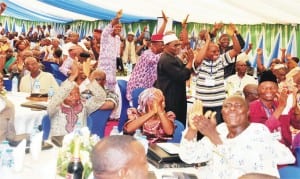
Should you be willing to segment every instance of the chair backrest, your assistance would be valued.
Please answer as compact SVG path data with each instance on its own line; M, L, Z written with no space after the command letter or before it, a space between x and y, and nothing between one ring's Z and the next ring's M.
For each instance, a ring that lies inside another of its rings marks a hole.
M50 65L53 76L57 79L62 80L60 81L65 81L67 79L67 75L66 77L62 72L59 71L59 65L55 63L51 64Z
M279 169L280 179L293 179L300 178L300 168L295 166L287 166Z
M43 140L47 140L49 137L50 130L51 126L51 122L48 114L46 114L42 119L42 126L43 136Z
M138 106L138 99L141 92L145 90L145 88L138 88L134 90L133 89L132 96L132 101L133 107L137 108Z
M96 134L101 138L105 137L104 136L106 124L112 111L113 110L101 110L99 109L89 115L87 121L87 125L91 132L91 134Z
M175 128L176 126L173 136L174 137L166 142L175 143L180 143L182 135L182 131L186 128L184 126L180 121L176 120L174 121L175 125Z
M296 161L296 166L300 168L300 146L296 147L294 151L295 151Z
M4 86L7 91L11 91L12 87L12 80L10 79L3 79L3 81L4 85L3 83Z
M57 64L54 62L43 61L41 62L44 67L44 71L46 72L53 73L53 68L52 70L51 64Z
M123 131L123 127L128 118L127 114L127 110L129 107L129 102L126 97L126 95L127 81L125 80L117 80L119 88L120 88L121 96L122 101L121 102L122 104L120 117L118 127L118 129L120 132Z

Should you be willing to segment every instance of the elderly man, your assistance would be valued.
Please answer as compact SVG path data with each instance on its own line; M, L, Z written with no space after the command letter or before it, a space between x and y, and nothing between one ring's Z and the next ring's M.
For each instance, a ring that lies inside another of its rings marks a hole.
M249 114L249 120L252 122L260 123L264 124L268 127L272 134L274 138L275 138L284 144L288 147L290 147L292 143L292 135L290 129L290 125L297 129L300 129L300 120L296 120L294 113L294 109L285 110L286 106L287 106L288 90L284 88L279 94L278 90L278 86L276 76L270 71L266 71L262 73L258 87L258 91L259 99L250 103ZM274 99L277 98L277 100Z
M201 178L217 178L222 179L233 178L237 178L247 173L261 173L279 177L279 173L277 168L277 164L289 164L294 162L295 160L294 156L288 148L273 138L267 127L261 124L254 123L250 123L248 119L248 106L243 97L237 95L233 95L225 100L223 104L222 111L224 122L217 126L212 115L208 114L197 116L191 119L192 127L187 128L183 135L180 146L179 156L184 162L189 163L208 162L208 171L203 173ZM195 140L197 131L201 132L205 137L198 141ZM195 104L193 110L197 109Z
M157 64L161 55L161 53L163 50L163 33L165 29L167 22L167 18L163 11L162 14L164 18L164 19L163 23L157 34L152 35L151 38L151 46L149 50L144 51L136 65L136 68L134 68L132 73L129 79L127 84L126 97L131 103L132 101L132 93L135 89L140 88L148 88L153 87L155 80L156 82L157 76Z
M181 44L174 32L169 32L164 35L163 39L165 47L163 52L159 60L157 67L157 80L156 87L160 89L163 93L165 97L166 106L165 111L174 111L176 118L184 124L186 123L187 106L186 99L187 99L186 92L186 81L189 79L192 72L192 63L194 56L192 49L187 50L186 54L187 58L187 64L184 64L181 59L177 56L181 49Z
M57 91L59 86L58 86L57 82L53 76L53 75L47 72L44 72L40 70L40 62L39 64L35 57L27 57L25 60L25 65L26 69L31 73L27 74L21 78L20 87L20 92L35 93L43 94L47 94L51 86L53 88L55 92Z
M120 34L122 26L119 21L122 16L122 10L119 10L116 15L116 16L103 30L101 35L100 50L98 62L98 66L97 68L102 70L106 73L107 77L107 81L106 86L107 86L109 90L115 91L116 86L117 82L116 79L116 61L117 57L120 53L121 42L120 39Z
M258 93L257 88L258 90L258 85L256 84L247 84L243 89L243 94L247 103L249 104L249 103L258 99Z
M90 81L94 81L94 80L98 82L99 87L104 89L106 93L106 97L105 102L101 105L100 109L105 110L111 109L115 109L118 105L119 101L119 97L118 96L115 92L111 91L105 87L106 80L106 76L105 72L98 69L95 69L91 74L89 78ZM87 90L90 90L90 85L87 85ZM92 90L91 92L93 92Z
M116 135L114 136L107 137L99 141L94 148L91 154L91 158L93 169L94 179L110 179L112 178L117 179L143 179L147 178L148 168L145 152L145 150L140 142L136 141L132 136L124 135Z
M78 86L75 81L79 73L78 65L75 61L72 66L71 71L69 78L64 81L61 85L59 89L60 93L55 93L48 105L48 113L51 121L51 125L50 136L63 136L73 131L74 129L79 128L86 126L87 122L86 120L89 115L93 112L100 108L105 101L106 94L102 87L101 89L95 80L90 83L90 91L94 91L94 95L90 99L85 101L80 98L80 94Z
M247 66L246 61L247 63L248 58L247 54L243 53L242 53L237 56L236 65L235 64L236 70L236 74L229 76L225 81L225 89L227 89L227 96L229 96L236 93L242 95L243 88L248 84L257 84L257 80L255 80L255 78L247 74L246 75L247 70Z

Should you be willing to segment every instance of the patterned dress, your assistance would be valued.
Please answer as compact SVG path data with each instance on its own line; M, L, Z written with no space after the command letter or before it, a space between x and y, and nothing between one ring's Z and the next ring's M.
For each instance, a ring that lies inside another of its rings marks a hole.
M154 119L156 120L149 120L144 123L142 127L142 131L143 135L147 136L147 140L151 143L160 142L165 142L169 139L172 139L172 136L170 136L166 135L162 127L162 125L159 119ZM135 120L139 117L145 114L142 113L139 113L136 108L128 108L127 112L129 121ZM175 118L175 114L173 112L169 111L168 113L167 111L167 118L173 122L174 122Z
M103 70L106 74L106 85L109 90L114 91L115 91L116 81L116 59L120 52L120 47L121 43L119 35L114 37L110 34L113 32L113 27L110 23L104 29L102 33L100 47L101 50L99 55L98 64L98 69Z
M127 84L127 89L126 96L129 101L133 100L132 99L132 93L135 89L140 88L148 88L152 87L157 78L157 64L161 54L155 54L150 50L146 50L141 56L134 69Z

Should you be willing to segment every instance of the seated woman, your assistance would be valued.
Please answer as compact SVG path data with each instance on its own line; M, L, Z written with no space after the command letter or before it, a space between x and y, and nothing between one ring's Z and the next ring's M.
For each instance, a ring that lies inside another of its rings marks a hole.
M48 105L48 112L51 122L50 136L63 136L71 132L76 128L80 128L87 125L87 116L98 109L104 104L106 98L106 94L103 88L99 88L98 84L95 80L90 83L90 88L95 92L93 96L91 96L89 100L81 100L78 85L74 82L78 75L79 71L77 62L74 62L71 68L71 73L68 79L65 80L61 85L59 89L60 93L55 93Z
M142 133L147 136L148 141L152 143L157 142L163 142L171 139L174 132L174 126L175 114L170 111L166 113L164 109L165 107L165 100L162 91L156 88L146 88L139 96L138 104L139 102L138 108L129 108L127 112L128 116L128 120L124 126L124 133L128 133L130 134L134 133L138 129L142 128Z
M243 97L233 95L225 100L222 107L222 115L224 119L224 123L220 123L217 127L215 122L213 122L214 117L204 117L208 114L197 116L191 119L191 125L184 133L181 142L179 155L182 160L187 163L193 163L208 162L207 172L202 173L202 178L238 178L238 177L248 173L258 173L271 175L276 177L280 176L276 165L294 163L295 159L289 148L288 148L273 137L268 129L265 125L257 123L250 123L248 119L248 106ZM198 141L196 139L197 131L201 132L205 137Z

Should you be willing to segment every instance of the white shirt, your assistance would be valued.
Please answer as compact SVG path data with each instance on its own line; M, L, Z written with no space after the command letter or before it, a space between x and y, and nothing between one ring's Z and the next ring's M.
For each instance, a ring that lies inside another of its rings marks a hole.
M189 141L184 138L184 134L181 142L179 155L182 160L187 163L199 163L208 161L208 171L203 178L216 178L225 179L237 178L244 174L253 172L267 174L279 177L277 166L279 164L289 164L295 162L295 158L289 149L278 141L274 139L266 126L258 123L251 123L247 129L246 129L240 134L234 138L227 138L228 130L225 123L222 123L216 127L223 144L215 146L206 136L199 141L193 140Z
M237 73L228 77L225 81L225 89L227 90L228 94L232 94L231 95L237 92L240 92L242 95L243 89L247 84L258 84L258 81L253 77L249 75L245 74L246 75L242 78L241 79L237 74Z

